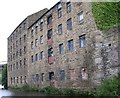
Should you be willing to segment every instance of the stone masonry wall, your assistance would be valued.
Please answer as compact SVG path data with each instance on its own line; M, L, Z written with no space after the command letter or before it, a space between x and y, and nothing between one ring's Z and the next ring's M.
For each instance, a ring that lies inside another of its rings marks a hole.
M109 78L115 75L117 75L118 72L120 72L119 70L120 66L119 57L119 49L120 51L119 42L119 35L120 31L119 30L120 26L116 27L114 27L108 30L101 31L97 31L96 34L95 50L94 55L95 63L94 67L97 69L94 71L93 79L93 83L96 85L99 85L100 84L102 80Z

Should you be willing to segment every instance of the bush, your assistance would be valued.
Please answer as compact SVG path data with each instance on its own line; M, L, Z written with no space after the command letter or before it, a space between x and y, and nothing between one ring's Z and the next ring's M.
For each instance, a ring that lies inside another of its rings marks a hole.
M54 95L58 95L59 90L56 88L51 86L47 86L47 87L41 89L40 92L45 94Z
M119 89L120 85L119 82L120 84L120 74L118 74L118 76L111 79L105 80L103 82L101 85L101 86L98 87L96 91L96 94L94 95L99 96L119 96L120 94L119 90L120 92L120 87Z

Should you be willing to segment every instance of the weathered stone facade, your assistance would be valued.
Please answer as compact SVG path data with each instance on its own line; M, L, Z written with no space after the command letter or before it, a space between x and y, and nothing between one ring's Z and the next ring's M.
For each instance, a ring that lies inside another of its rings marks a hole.
M9 80L9 86L19 85L16 81L11 84L11 78L17 77L17 72L21 76L26 76L26 83L33 86L39 87L43 87L47 86L52 85L56 87L72 87L84 89L93 87L100 83L104 78L115 75L119 72L118 67L119 69L118 50L119 50L118 45L118 32L117 28L114 28L110 31L101 31L97 29L92 12L91 7L91 2L59 2L55 5L45 13L40 16L35 22L30 24L26 30L26 34L27 38L26 43L27 50L26 57L27 61L26 66L28 67L20 70L19 72L17 69L11 70L13 71L8 70ZM8 61L8 67L15 62ZM7 51L13 43L11 41ZM29 19L28 24L30 23L31 18L27 18ZM12 53L8 53L8 59L10 55ZM23 83L19 82L19 84L25 84ZM10 36L8 39L12 38ZM25 56L25 54L22 55ZM20 60L20 58L17 59Z
M28 67L28 39L27 34L29 26L32 24L48 10L46 9L44 9L34 14L29 16L19 24L19 25L8 38L8 86L22 85L27 83L27 75L28 71L27 73Z

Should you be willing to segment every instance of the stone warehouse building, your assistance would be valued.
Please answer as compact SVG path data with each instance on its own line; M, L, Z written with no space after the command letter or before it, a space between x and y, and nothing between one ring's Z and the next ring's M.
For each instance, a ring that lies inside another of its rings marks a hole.
M20 86L26 84L33 86L39 87L43 87L51 85L57 87L73 87L88 88L93 87L99 84L104 78L108 78L111 76L115 75L119 72L120 62L118 62L119 56L118 54L120 49L119 50L118 28L120 27L115 27L109 30L105 31L101 31L97 29L92 12L91 6L91 2L74 2L68 1L64 2L60 1L51 8L49 10L45 9L27 17L13 32L8 39L8 85L11 86L16 86L16 85Z

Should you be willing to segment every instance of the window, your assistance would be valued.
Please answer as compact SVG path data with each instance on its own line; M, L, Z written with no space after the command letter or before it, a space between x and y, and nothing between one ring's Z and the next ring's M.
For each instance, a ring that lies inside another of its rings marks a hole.
M47 34L48 40L52 38L52 29L50 29Z
M26 58L24 58L24 65L26 65Z
M15 44L13 42L13 51L15 48Z
M16 30L16 39L18 36L18 30Z
M15 52L13 55L13 60L15 60Z
M16 62L16 69L18 69L18 62Z
M34 61L34 56L32 54L31 59L32 64Z
M72 12L71 11L71 2L67 2L66 6L67 12L68 13Z
M20 67L22 67L22 60L20 60Z
M57 8L58 10L62 8L61 2L59 2L57 6Z
M16 49L18 46L18 41L16 41Z
M12 64L10 67L11 69L10 70L12 71Z
M42 73L41 76L41 81L44 81L44 73Z
M35 45L37 48L38 44L38 39L35 39Z
M60 72L60 78L61 82L63 80L65 80L65 72L66 71L62 70Z
M16 58L18 58L18 51L16 51Z
M62 24L58 25L58 33L61 34L62 34Z
M12 45L11 47L11 53L12 51Z
M44 30L43 29L43 19L40 19L40 31Z
M79 42L80 48L86 47L85 46L86 42L85 39L85 35L81 35L83 36L79 36Z
M40 36L40 43L43 44L43 36L44 35Z
M52 25L52 15L50 15L47 19L47 23L48 25Z
M22 50L20 48L20 56L22 56Z
M48 57L54 56L53 55L53 49L52 46L49 50L48 48Z
M36 24L35 28L35 32L37 35L38 29L38 24Z
M26 33L24 36L24 43L26 40Z
M14 85L15 83L15 77L13 78L14 80Z
M17 78L16 82L18 83L19 82L18 77Z
M11 62L12 60L12 54L11 56Z
M21 44L21 37L20 39L20 46Z
M24 82L27 83L26 79L27 80L26 76L25 75L24 80Z
M59 53L62 54L64 53L64 48L63 43L59 45Z
M74 39L68 41L68 49L69 51L73 51L74 49L74 45L73 40Z
M54 80L55 79L54 72L49 72L49 80Z
M13 64L13 71L15 68L15 64Z
M72 30L72 19L71 18L67 20L67 28L68 30Z
M34 46L33 45L33 40L31 43L31 48L32 50Z
M31 33L31 37L33 37L34 33L34 31L32 27Z
M24 46L24 55L26 52L26 46Z
M35 57L35 60L38 61L38 52Z
M84 20L82 19L84 19L83 15L83 11L81 11L78 15L78 23L80 24L84 22Z
M76 80L77 79L77 75L75 69L70 69L70 79L72 80Z
M44 51L40 52L40 59L41 61L44 57L44 52L42 52Z
M12 54L11 56L11 62L12 60Z
M10 78L11 83L12 85L12 78Z
M20 76L20 83L22 83L22 76Z
M87 68L82 68L81 71L82 80L88 80L88 75Z
M36 81L39 81L39 74L36 74Z
M62 17L62 9L60 9L62 8L58 9L58 18Z

